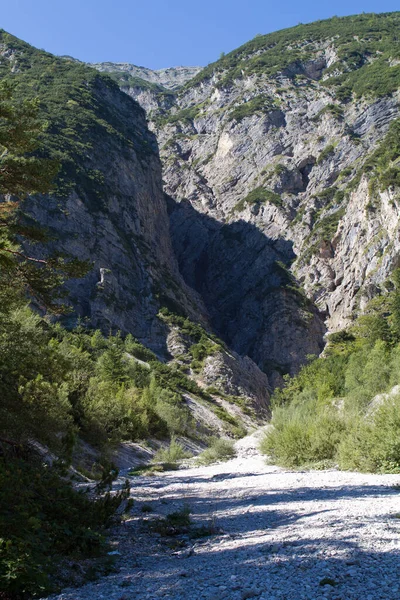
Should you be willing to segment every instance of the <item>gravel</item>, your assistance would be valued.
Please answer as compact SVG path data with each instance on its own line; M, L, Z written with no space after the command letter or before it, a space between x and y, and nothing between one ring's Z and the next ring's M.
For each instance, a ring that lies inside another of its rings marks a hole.
M114 531L111 540L116 556L116 572L77 589L67 589L51 598L55 600L131 600L135 599L216 600L243 600L254 598L261 600L310 600L319 599L342 600L359 600L400 599L400 573L399 566L400 544L400 492L395 486L400 483L400 475L377 475L335 471L287 471L267 464L257 451L259 431L237 442L238 457L227 462L206 467L188 468L151 477L132 477L132 495L135 501L129 520ZM169 537L149 531L149 522L178 510L189 504L194 526L206 525L216 532L211 536L194 539L189 531ZM150 505L153 512L144 514L141 510L143 504Z

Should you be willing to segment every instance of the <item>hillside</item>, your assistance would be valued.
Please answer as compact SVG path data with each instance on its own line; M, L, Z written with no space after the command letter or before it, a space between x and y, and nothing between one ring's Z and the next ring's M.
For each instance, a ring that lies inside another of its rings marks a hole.
M267 378L251 361L207 341L213 337L207 311L199 295L185 283L179 272L171 241L167 205L162 188L161 166L156 139L147 127L144 111L108 77L74 59L58 58L36 49L2 30L0 34L0 79L13 85L15 102L34 97L39 98L39 113L43 128L40 138L42 156L59 162L60 168L52 194L47 196L33 195L24 201L23 210L29 217L46 229L50 241L45 245L38 243L28 248L31 255L39 257L52 251L88 262L90 268L84 277L71 279L65 284L72 311L61 318L68 330L78 324L100 329L106 336L119 332L124 336L131 334L156 354L158 359L176 365L191 377L230 395L243 395L264 411L269 395ZM203 325L191 337L184 325L195 322ZM175 322L161 317L161 309L176 316ZM181 330L182 340L174 345L169 340ZM45 311L43 306L36 306L42 315Z
M154 70L126 63L117 63L108 62L104 63L92 63L91 66L101 72L109 73L114 80L122 87L147 86L144 82L148 82L150 88L155 87L161 90L168 90L173 91L178 89L187 83L201 71L203 67L172 67L158 70Z
M397 265L398 243L398 111L400 71L399 13L337 18L301 26L258 37L202 70L177 93L169 110L162 105L148 114L160 147L166 193L176 201L170 207L174 249L185 280L201 294L217 331L240 353L247 353L266 371L285 372L292 361L298 365L307 353L319 353L325 328L332 332L347 326ZM289 301L288 310L284 309L291 292L273 291L276 260L290 271L304 292L302 303ZM291 317L297 309L295 324ZM303 322L308 320L305 336Z

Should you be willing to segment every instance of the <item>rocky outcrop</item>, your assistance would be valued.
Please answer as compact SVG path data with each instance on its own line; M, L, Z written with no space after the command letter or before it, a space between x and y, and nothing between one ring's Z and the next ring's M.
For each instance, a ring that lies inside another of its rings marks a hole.
M157 112L149 113L160 147L163 169L164 188L170 199L171 233L181 272L187 282L199 292L209 310L211 321L218 334L240 354L247 354L277 382L281 372L296 370L308 354L320 353L325 330L335 331L347 325L397 265L400 248L397 220L399 190L379 181L370 157L383 144L390 125L399 117L399 90L393 83L398 77L397 64L387 57L385 44L398 25L398 13L378 17L389 37L364 50L371 16L338 19L300 27L255 39L201 72L178 93L167 112L160 104ZM348 57L349 39L357 39L360 45L358 63ZM379 86L375 74L377 61L381 61ZM392 157L383 169L397 166ZM370 83L365 92L362 87L365 76Z
M226 346L208 337L207 342L208 347L201 360L194 360L193 350L196 346L196 340L190 334L186 333L179 327L170 325L167 338L167 347L173 361L186 371L201 387L205 387L214 394L222 393L223 397L229 396L236 398L240 397L246 406L254 408L255 414L261 417L269 416L269 403L271 387L265 373L247 356L242 356L232 351Z
M165 69L154 70L128 63L122 63L104 62L102 63L91 63L91 66L102 72L123 75L121 77L128 76L127 80L130 78L137 78L164 88L168 90L175 90L180 88L202 70L202 67L188 67L184 66L164 68Z

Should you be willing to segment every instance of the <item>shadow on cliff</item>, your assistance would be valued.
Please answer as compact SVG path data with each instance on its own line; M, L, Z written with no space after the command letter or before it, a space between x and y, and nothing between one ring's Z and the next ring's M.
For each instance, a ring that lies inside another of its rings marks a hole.
M223 340L239 354L249 356L273 379L278 380L283 373L296 371L309 354L319 354L323 348L323 336L326 330L320 313L305 296L288 269L295 256L291 242L283 238L275 239L269 238L253 224L241 220L229 223L223 223L197 211L188 201L176 202L171 198L167 197L171 236L180 271L185 281L200 294L208 310L212 326Z

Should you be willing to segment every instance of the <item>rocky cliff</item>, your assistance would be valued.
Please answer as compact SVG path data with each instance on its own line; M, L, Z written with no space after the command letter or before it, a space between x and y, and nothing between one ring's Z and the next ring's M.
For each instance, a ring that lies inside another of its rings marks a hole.
M126 63L118 63L107 62L103 63L94 63L90 65L100 72L106 73L118 84L123 91L139 102L146 112L162 110L169 110L174 103L174 92L178 90L202 70L202 67L173 67L157 70L153 70Z
M199 298L185 284L180 276L170 240L168 218L161 180L161 168L156 139L148 129L143 109L124 93L109 79L77 61L61 59L37 50L2 31L0 41L0 76L14 82L17 97L39 96L41 104L41 116L46 123L41 142L44 154L60 161L61 168L52 197L30 198L25 203L25 210L47 228L51 239L50 248L89 261L94 264L85 278L67 282L75 317L88 318L92 325L106 331L117 328L133 334L162 355L167 353L165 327L156 316L160 307L168 303L206 322L206 312ZM33 250L40 254L44 251L39 247Z
M171 229L175 251L184 279L201 294L216 329L237 352L250 355L268 373L296 369L307 353L317 353L322 349L325 327L332 331L346 326L398 264L399 149L398 145L400 58L398 35L400 13L330 19L258 37L201 71L170 99L169 109L162 104L147 113L158 139L163 166L164 189L170 198Z
M167 307L175 314L182 314L210 329L208 310L199 294L182 279L172 246L167 203L162 187L161 165L155 135L148 130L144 110L109 78L79 62L65 57L61 59L35 49L5 32L0 32L0 78L14 83L16 99L37 96L41 102L40 113L44 126L41 142L41 153L60 162L60 170L52 195L26 198L23 212L46 228L50 242L44 246L38 245L28 250L41 258L45 252L53 251L88 261L91 266L86 276L66 283L73 312L66 320L72 325L80 318L106 333L117 330L132 334L166 361L174 360L174 355L169 340L171 331L167 321L159 316L160 309ZM182 364L190 376L198 376L201 384L208 387L214 383L218 391L231 395L239 391L261 410L266 410L269 396L269 385L266 377L251 360L221 350L217 364L210 363L205 377ZM225 385L221 378L222 371L229 374Z
M111 73L114 79L118 78L122 84L127 84L136 79L150 83L168 90L177 90L185 84L202 70L202 67L188 67L184 66L164 68L165 69L154 70L138 66L128 63L122 63L105 62L101 63L92 63L91 66L101 72Z
M20 94L39 94L50 125L43 136L47 153L60 159L63 166L53 198L29 200L28 209L54 233L56 249L94 260L94 267L84 280L71 282L70 289L76 312L104 329L111 326L130 332L162 355L168 356L169 328L156 316L161 306L200 322L224 341L242 376L247 355L268 375L271 384L279 383L283 374L296 371L309 354L319 354L324 347L324 334L346 326L398 264L399 140L400 52L398 38L400 13L330 19L258 37L204 69L183 68L154 72L129 65L108 63L95 66L113 79L76 61L52 57L2 33L0 73L17 81ZM209 386L213 365L203 361L201 375ZM149 131L144 112L132 98L136 98L147 112Z

